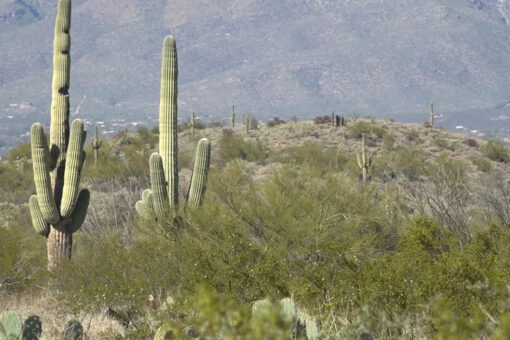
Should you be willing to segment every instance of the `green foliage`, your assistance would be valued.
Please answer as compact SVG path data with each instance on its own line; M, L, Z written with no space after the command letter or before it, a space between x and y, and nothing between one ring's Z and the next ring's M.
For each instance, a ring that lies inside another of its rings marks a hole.
M20 223L14 223L15 225L11 227L6 227L0 226L0 258L0 297L3 295L10 295L19 292L30 292L33 284L41 279L41 270L45 265L45 257L40 255L44 253L43 244L39 244L37 237L29 230L27 225L23 228L18 227ZM20 213L15 210L14 215L22 214L27 215L26 210ZM31 223L25 220L25 224ZM18 218L17 222L19 221L19 216L14 216Z
M492 166L491 162L486 159L482 158L478 158L473 161L473 162L475 166L476 166L478 170L484 172L484 173L488 173L492 170Z
M22 331L22 323L21 319L17 313L11 312L7 312L3 314L3 315L0 321L0 335L2 340L17 340L21 337Z
M24 159L26 160L31 158L31 148L30 143L20 143L15 147L10 150L7 159L10 163L14 164L14 162L20 159Z
M402 174L406 178L411 181L419 179L421 175L423 175L425 171L425 157L424 152L420 150L415 148L403 147L399 147L396 151L392 156L392 165L395 170L398 174Z
M225 135L220 138L218 142L218 149L217 153L219 158L225 163L236 159L240 159L260 164L264 163L268 155L266 148L261 142L252 142L244 140L243 138L235 135Z
M392 150L393 147L395 143L395 135L391 133L385 132L382 138L382 147L384 152L387 153Z
M318 143L308 142L300 146L291 146L277 151L273 151L270 156L270 161L279 162L286 164L305 165L312 166L321 169L342 170L344 166L348 161L347 156L336 148L328 148Z
M18 203L26 201L27 192L35 191L32 179L33 175L30 166L25 165L25 171L21 171L14 166L8 163L0 163L0 201L6 201L14 203Z
M481 150L484 155L491 160L499 162L507 162L510 160L510 156L509 151L507 146L504 142L497 140L490 140L482 146Z
M357 122L353 124L348 127L348 132L351 137L357 138L361 138L363 133L364 134L369 135L375 134L378 138L382 138L385 133L384 129L374 124L364 121L357 121Z

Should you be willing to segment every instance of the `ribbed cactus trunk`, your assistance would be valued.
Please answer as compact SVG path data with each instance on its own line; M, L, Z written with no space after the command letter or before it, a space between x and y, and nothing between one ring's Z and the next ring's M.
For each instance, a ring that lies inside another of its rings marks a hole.
M361 152L357 153L357 159L358 165L362 171L362 179L363 183L367 183L368 179L368 168L371 164L372 159L370 155L367 156L366 147L365 135L363 133L362 136L362 143Z
M71 40L70 36L71 16L71 0L61 0L58 4L58 8L54 35L53 68L51 114L50 137L50 152L54 159L58 155L54 170L51 173L51 178L56 206L60 205L63 190L64 170L67 147L69 140L69 96L70 74L70 48ZM52 267L63 259L70 259L72 248L72 235L67 225L57 226L52 225L47 240L48 267Z
M430 109L429 113L430 117L429 120L429 124L431 128L434 126L434 108L432 102L430 105Z
M235 107L236 106L232 105L231 110L231 127L234 128L235 126Z
M193 111L190 117L190 126L192 138L192 141L196 140L195 139L195 115Z
M142 199L136 203L135 209L142 218L150 219L154 216L157 221L163 222L169 218L169 210L175 216L177 212L178 202L177 129L177 59L176 42L172 36L168 36L164 39L161 81L159 126L160 138L159 153L153 153L150 158L150 173L151 189L143 192ZM188 205L192 210L200 205L206 188L206 184L210 161L210 142L204 138L199 141L196 153L194 169L187 198ZM192 113L190 124L194 125L194 113Z
M98 160L98 156L99 156L98 152L102 145L102 141L99 138L98 129L96 125L95 127L95 131L94 136L91 140L90 142L93 149L94 155L94 162L95 168L97 168Z
M83 146L85 138L84 124L79 120L74 121L69 132L69 92L70 54L70 44L71 0L59 0L55 27L53 63L54 67L52 87L50 142L49 148L41 123L34 123L31 130L31 138L32 156L36 194L31 197L29 203L33 226L38 233L46 237L47 245L48 269L53 268L62 260L71 258L72 246L72 233L78 230L84 221L89 202L90 194L86 189L79 192L80 171L84 160Z
M178 130L177 119L177 96L178 92L177 85L178 71L176 41L172 36L166 36L163 46L161 74L160 105L159 115L160 123L160 127L159 146L169 198L169 202L171 209L176 209L178 205L178 155L177 134Z

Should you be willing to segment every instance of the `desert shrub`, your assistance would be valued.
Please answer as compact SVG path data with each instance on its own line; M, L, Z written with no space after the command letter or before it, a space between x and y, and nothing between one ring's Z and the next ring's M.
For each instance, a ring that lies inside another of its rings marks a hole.
M96 168L94 160L94 153L90 145L85 146L86 158L82 172L83 175L90 176L96 180L107 180L112 177L117 178L125 178L133 176L144 176L148 169L148 160L151 153L149 144L138 135L122 132L119 138L121 139L103 140L102 146L98 152L98 162ZM157 137L145 135L149 140Z
M4 294L27 293L35 289L34 284L43 282L45 271L45 265L44 257L39 256L41 252L44 254L43 242L36 242L41 241L33 230L28 226L12 225L8 227L0 225L0 297ZM2 215L7 212L5 210L1 210ZM13 214L20 213L13 210ZM15 222L17 219L13 216Z
M220 138L218 142L218 149L217 153L219 157L223 162L227 162L236 159L246 160L252 162L263 163L267 157L266 147L259 142L252 142L246 141L241 137L234 135L225 135Z
M484 158L476 158L473 162L475 166L476 166L478 170L484 172L484 173L488 173L492 170L492 166L491 162Z
M331 117L326 115L322 116L316 116L313 120L315 125L331 123Z
M476 139L472 138L467 138L463 140L462 143L470 147L477 147L478 145L478 143Z
M203 127L206 128L204 127L214 128L220 128L224 126L224 125L221 121L217 120L211 120L208 125Z
M373 140L375 139L368 138L367 140L366 138L365 145L368 147L377 147L377 141Z
M14 163L16 160L23 159L31 159L31 148L30 143L20 143L15 147L10 150L9 153L6 158L10 163Z
M397 174L401 174L410 181L414 181L420 178L420 176L424 174L425 162L425 154L420 150L413 148L403 147L399 147L395 152L393 156L393 167Z
M415 130L405 131L404 135L407 141L414 142L419 140L419 132Z
M432 145L433 145L439 148L446 149L452 149L449 143L445 138L436 137L432 139Z
M222 136L229 136L233 135L234 131L231 129L225 128L220 132L222 132Z
M313 167L327 171L331 169L336 171L342 169L347 161L347 159L345 155L334 148L329 148L317 143L308 142L301 146L294 146L288 147L282 150L274 151L270 157L270 161L275 162L279 162L287 164L292 164L313 166Z
M503 142L498 140L489 140L486 144L482 146L481 150L484 155L491 160L499 162L507 162L510 160L510 156L507 145Z
M395 135L391 133L385 132L382 138L382 147L384 152L390 152L393 147L395 143Z
M275 117L266 123L266 124L269 128L283 124L285 124L285 121L279 118L279 117Z
M154 148L155 146L158 142L159 136L151 131L145 127L140 127L137 129L137 133L143 144L148 144L150 148Z
M354 124L350 125L348 128L348 132L351 137L357 138L361 138L362 134L369 135L375 135L379 138L382 138L385 132L386 131L382 128L376 125L368 122L363 121L359 121Z
M26 201L29 193L34 191L32 168L31 164L26 164L29 162L25 162L22 169L18 168L14 165L8 163L0 164L0 202L5 201L15 203L20 203Z

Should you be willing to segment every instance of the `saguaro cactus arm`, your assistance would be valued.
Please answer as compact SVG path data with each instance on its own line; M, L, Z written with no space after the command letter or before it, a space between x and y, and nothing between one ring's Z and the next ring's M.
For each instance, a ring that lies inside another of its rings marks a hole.
M32 125L31 134L31 143L33 167L34 179L37 196L41 213L47 223L54 224L60 220L60 215L53 195L50 176L50 158L46 138L41 124L37 123Z
M77 119L78 120L73 121L71 128L70 142L68 147L65 168L63 193L61 205L61 215L65 218L71 216L78 196L80 176L81 169L83 162L82 151L86 135L82 121Z
M199 141L197 147L196 156L194 168L189 190L188 198L188 202L189 206L193 209L197 208L200 204L204 193L206 188L207 178L208 173L210 164L210 158L211 146L209 141L205 137Z
M90 193L88 189L82 189L79 194L73 211L71 217L71 232L73 233L79 230L85 220L89 204L90 198Z
M158 219L162 219L168 211L169 203L169 197L166 185L164 170L162 161L162 157L158 153L153 153L150 158L150 173L151 185L153 201L153 205L154 211Z
M46 237L48 235L50 228L49 224L45 221L40 209L38 201L36 195L32 195L29 200L29 207L33 226L37 233L41 235Z

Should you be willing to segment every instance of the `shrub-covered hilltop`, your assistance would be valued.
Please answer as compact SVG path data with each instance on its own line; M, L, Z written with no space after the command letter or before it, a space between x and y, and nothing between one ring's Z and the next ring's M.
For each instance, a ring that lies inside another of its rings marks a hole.
M29 145L23 144L12 150L0 167L0 309L15 311L25 318L33 314L40 315L44 331L55 336L67 321L77 317L85 325L89 338L143 338L154 334L161 325L171 327L183 337L291 338L279 313L258 319L251 316L251 303L261 299L293 298L299 314L317 323L322 338L434 338L444 339L487 338L504 339L510 335L510 188L508 184L509 149L501 142L470 139L438 129L367 119L347 119L344 126L307 122L266 124L247 132L244 124L226 127L183 124L179 136L179 196L186 197L196 143L205 136L212 142L211 167L203 203L198 209L179 208L178 218L157 221L138 218L134 208L144 188L150 187L149 157L158 147L158 129L121 132L110 140L102 137L96 164L90 156L82 169L82 184L91 191L89 211L81 230L74 234L73 258L48 272L44 241L32 229L26 200L34 190ZM364 135L368 165L367 182L363 183L357 155ZM86 148L87 155L93 155L96 136Z

